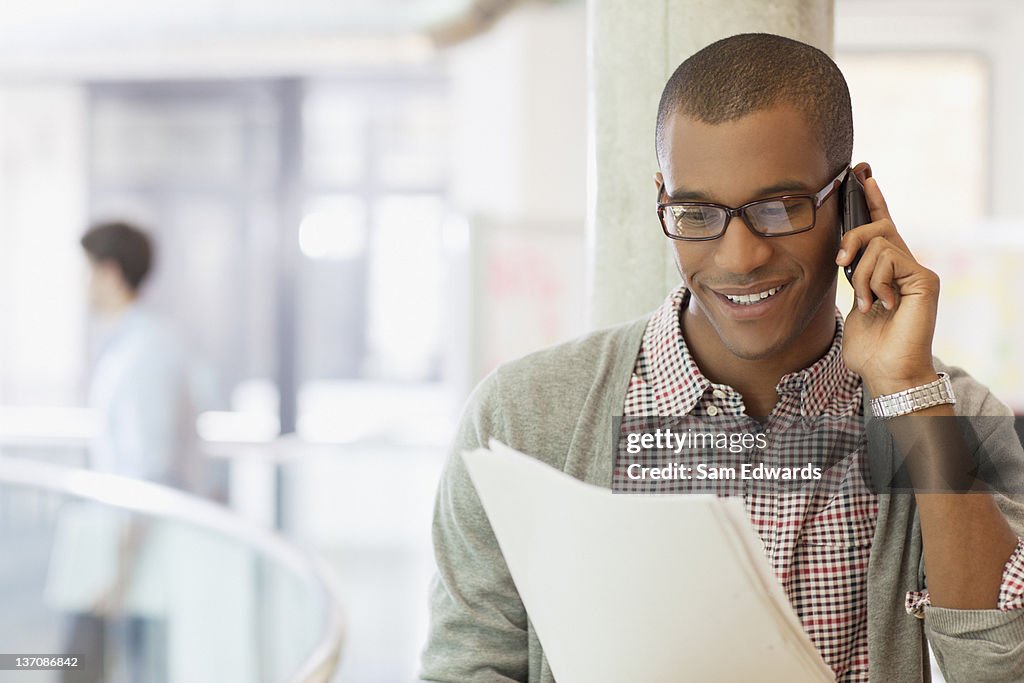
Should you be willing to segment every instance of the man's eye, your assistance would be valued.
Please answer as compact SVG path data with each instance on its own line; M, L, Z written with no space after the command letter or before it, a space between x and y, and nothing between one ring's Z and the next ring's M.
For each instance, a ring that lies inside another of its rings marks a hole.
M684 209L677 214L677 222L689 225L700 225L706 222L703 210L697 209Z

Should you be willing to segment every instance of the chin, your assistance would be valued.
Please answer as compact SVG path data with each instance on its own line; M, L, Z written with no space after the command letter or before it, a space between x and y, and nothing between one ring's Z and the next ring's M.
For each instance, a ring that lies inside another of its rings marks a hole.
M766 320L749 325L736 325L730 320L722 321L716 320L714 326L723 345L734 357L747 361L762 361L788 353L799 352L798 347L805 342L803 336L809 325L821 311L820 302L818 308L809 310L805 309L797 312L787 311L777 319L770 321ZM828 308L830 318L832 311Z
M768 359L773 357L792 346L791 340L781 340L771 344L759 343L739 343L725 336L721 336L723 344L732 355L742 360L751 361L759 361Z
M712 325L723 346L736 358L747 361L762 361L792 350L794 346L799 344L801 335L813 317L813 312L803 311L804 315L795 315L793 310L781 310L772 318L753 321L739 322L727 318L723 319L716 316L711 318Z

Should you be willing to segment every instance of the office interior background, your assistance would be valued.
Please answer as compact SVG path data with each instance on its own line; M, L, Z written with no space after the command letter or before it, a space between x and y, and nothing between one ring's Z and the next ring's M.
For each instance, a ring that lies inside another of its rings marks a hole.
M228 472L232 510L323 559L336 579L347 627L336 681L379 683L412 679L427 627L427 586L433 570L429 531L435 485L463 402L475 383L497 364L588 330L588 8L581 0L517 3L491 22L464 0L387 0L383 2L161 0L80 4L38 0L0 7L0 454L64 465L85 465L92 418L84 407L93 333L85 295L87 267L77 239L91 222L112 217L140 222L158 241L158 266L143 299L173 322L190 349L205 402L197 425L204 452ZM943 277L935 353L986 383L1019 413L1024 413L1024 322L1019 293L1024 287L1024 206L1021 202L1024 101L1023 4L1007 1L836 0L834 54L850 85L855 115L855 161L869 160L898 226L917 257ZM22 607L0 612L0 632L24 639L0 644L0 652L18 652L21 641L59 653L58 616L46 607L43 587L57 506L8 493L0 501L0 518L21 530L18 543L0 550L0 601ZM263 646L299 650L319 636L296 610ZM237 585L246 562L210 562L197 574ZM649 221L621 229L659 231L652 188ZM282 655L275 671L283 681L297 656Z

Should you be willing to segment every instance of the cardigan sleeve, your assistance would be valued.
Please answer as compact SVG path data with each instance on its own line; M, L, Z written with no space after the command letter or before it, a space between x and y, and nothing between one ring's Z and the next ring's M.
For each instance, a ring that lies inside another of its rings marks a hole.
M1014 681L1024 681L1024 609L1008 609L1016 606L1011 599L1004 605L1007 609L958 609L929 606L923 607L924 630L940 668L949 683L978 683ZM982 398L971 414L987 416L976 421L985 432L979 440L979 454L982 460L988 460L1001 479L1000 491L992 494L1011 527L1019 537L1024 537L1024 449L1014 429L1012 412L979 384L972 382L974 391L982 394ZM1020 570L1013 562L1020 555L1019 550L1011 557L1004 572L1003 589L1014 582L1013 573Z
M1007 611L1024 608L1024 539L1018 538L1017 546L1004 566L996 607L1000 611ZM926 607L931 607L931 598L929 593L925 591L907 591L905 598L905 608L908 613L923 620Z
M430 620L427 643L421 659L420 680L453 683L527 681L529 675L527 614L461 456L461 452L484 446L491 436L503 438L499 411L495 409L498 378L494 372L477 389L470 398L445 466L436 496L432 535L437 571L431 585Z

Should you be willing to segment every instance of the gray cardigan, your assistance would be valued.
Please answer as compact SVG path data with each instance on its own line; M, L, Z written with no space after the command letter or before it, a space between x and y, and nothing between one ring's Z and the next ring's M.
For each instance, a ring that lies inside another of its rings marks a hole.
M431 588L431 617L428 641L422 656L421 680L457 683L511 681L553 683L554 678L459 453L486 444L490 436L591 484L611 487L613 459L612 418L620 413L646 325L647 319L600 331L499 367L482 382L470 397L439 485L432 533L438 571ZM869 670L872 682L930 681L926 636L949 683L1024 681L1024 611L969 610L929 607L923 620L907 614L903 606L904 592L925 587L920 524L912 493L881 494L867 577ZM1024 491L1024 452L1009 420L982 420L979 441L1001 474L1007 491ZM1008 408L963 371L936 363L952 377L959 415L1012 415ZM864 405L872 472L892 472L892 443L887 431ZM1018 535L1024 536L1024 497L997 495L998 503Z

